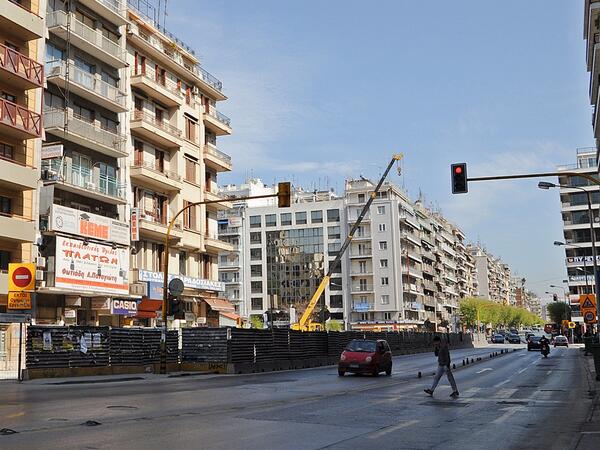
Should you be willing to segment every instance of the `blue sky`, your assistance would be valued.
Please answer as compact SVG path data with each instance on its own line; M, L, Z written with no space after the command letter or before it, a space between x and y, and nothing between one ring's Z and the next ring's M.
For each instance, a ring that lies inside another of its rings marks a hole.
M220 105L220 110L231 117L234 135L220 139L219 148L233 156L234 170L220 177L221 183L240 182L251 174L269 183L286 178L303 187L330 186L342 191L344 178L362 175L375 178L396 151L405 153L403 176L392 175L391 180L405 187L414 199L421 190L427 199L464 230L470 240L483 242L489 251L501 257L528 280L529 287L541 294L565 278L564 252L551 243L562 238L558 191L537 190L537 181L472 183L468 195L451 196L448 165L460 161L468 162L470 176L553 170L559 164L575 162L575 148L593 145L584 42L582 36L583 0L507 0L500 3L477 0L445 1L390 0L371 2L348 0L252 0L203 1L171 0L165 27L196 49L205 68L222 80L229 100Z

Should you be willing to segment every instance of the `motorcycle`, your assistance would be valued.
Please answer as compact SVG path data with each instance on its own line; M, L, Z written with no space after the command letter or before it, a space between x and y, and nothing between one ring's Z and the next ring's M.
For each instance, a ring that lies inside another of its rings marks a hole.
M550 353L550 349L548 344L543 344L541 348L541 352L544 357L547 358L549 353Z

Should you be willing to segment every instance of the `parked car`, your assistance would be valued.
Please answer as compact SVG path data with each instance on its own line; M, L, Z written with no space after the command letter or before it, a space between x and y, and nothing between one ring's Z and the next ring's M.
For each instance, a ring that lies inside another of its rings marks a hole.
M533 335L535 336L530 336L527 342L527 349L528 351L535 350L540 350L541 346L540 342L541 336L537 336Z
M561 346L569 347L568 346L568 340L565 336L561 335L559 335L554 338L554 347Z
M498 343L502 344L505 342L505 338L504 335L500 334L494 334L491 339L491 343Z
M392 372L392 357L389 345L386 340L374 340L354 339L348 345L342 353L338 365L338 375L343 377L346 372L372 374L375 376L384 371L389 376Z
M519 335L517 334L508 334L507 337L508 343L513 344L519 344L521 343L521 339Z

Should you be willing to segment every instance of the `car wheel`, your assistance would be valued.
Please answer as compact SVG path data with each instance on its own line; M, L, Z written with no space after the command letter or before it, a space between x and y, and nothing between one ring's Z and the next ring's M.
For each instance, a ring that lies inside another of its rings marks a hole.
M386 372L386 376L391 376L392 372L392 365L390 365L386 371L385 374Z
M345 372L341 370L338 370L338 376L343 377L345 374Z

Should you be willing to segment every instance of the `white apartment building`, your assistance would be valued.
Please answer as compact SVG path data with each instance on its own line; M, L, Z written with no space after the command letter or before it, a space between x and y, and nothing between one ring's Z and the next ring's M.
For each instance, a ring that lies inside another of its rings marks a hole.
M475 246L471 245L467 248L475 262L477 278L478 293L480 297L502 303L507 304L511 304L511 272L510 267L499 258L495 257L478 245Z
M600 99L599 91L600 87L600 7L600 0L584 0L584 24L583 35L586 42L586 63L587 69L590 74L589 89L589 97L592 108L592 126L596 143L594 150L596 158L596 169L600 168L597 164L600 159L600 107L599 103Z

